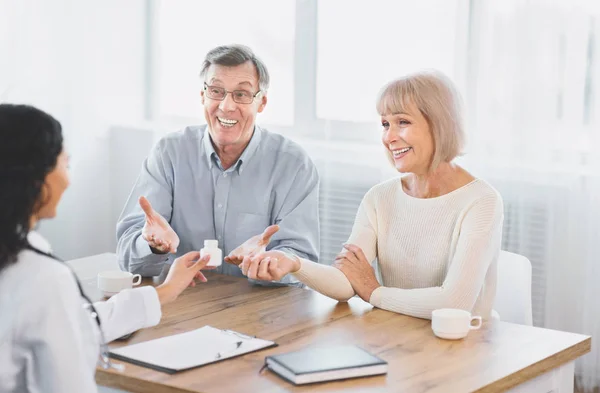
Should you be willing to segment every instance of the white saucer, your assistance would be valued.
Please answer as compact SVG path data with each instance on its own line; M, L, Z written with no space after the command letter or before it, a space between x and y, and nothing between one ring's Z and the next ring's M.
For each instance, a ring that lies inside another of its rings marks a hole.
M436 336L443 339L453 340L457 340L465 338L468 334L468 332L464 332L456 333L457 332L452 333L433 331Z

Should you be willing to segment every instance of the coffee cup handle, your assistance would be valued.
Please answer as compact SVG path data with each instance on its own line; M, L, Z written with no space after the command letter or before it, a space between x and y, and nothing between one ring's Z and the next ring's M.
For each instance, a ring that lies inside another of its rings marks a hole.
M133 282L133 286L139 285L141 283L142 279L141 275L139 274L134 274L132 278Z
M480 316L473 316L471 319L470 331L471 330L476 330L480 328L481 328L482 324L482 317ZM472 322L475 320L479 321L477 325L472 325Z

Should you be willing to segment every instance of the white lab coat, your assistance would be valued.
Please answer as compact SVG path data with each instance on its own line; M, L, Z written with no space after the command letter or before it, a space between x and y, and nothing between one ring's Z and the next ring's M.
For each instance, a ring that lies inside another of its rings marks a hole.
M95 369L100 351L101 340L96 321L85 306L85 300L81 297L73 274L65 264L28 250L20 252L16 263L0 271L0 392L42 392L79 393L96 392ZM105 337L108 342L133 331L158 324L161 317L161 308L156 291L152 286L121 291L106 302L93 303L100 317ZM31 231L28 238L32 246L44 252L50 252L49 243L38 234Z

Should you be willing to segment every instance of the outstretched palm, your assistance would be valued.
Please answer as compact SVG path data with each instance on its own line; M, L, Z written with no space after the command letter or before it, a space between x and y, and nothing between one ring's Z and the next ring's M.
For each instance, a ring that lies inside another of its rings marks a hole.
M225 261L239 266L243 261L244 257L252 257L261 253L265 252L266 248L270 241L272 236L279 230L279 225L272 225L267 227L262 234L256 235L250 238L231 252L228 256L224 258Z
M153 209L149 201L142 195L139 199L139 203L145 214L145 223L142 232L142 236L148 243L151 248L163 253L175 253L180 241L177 235L164 217L163 217Z

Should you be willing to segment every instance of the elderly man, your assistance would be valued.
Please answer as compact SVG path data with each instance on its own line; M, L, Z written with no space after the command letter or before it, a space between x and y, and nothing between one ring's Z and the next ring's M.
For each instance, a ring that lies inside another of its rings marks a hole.
M206 55L200 75L205 80L201 94L207 125L191 126L162 138L145 161L117 225L117 254L122 269L148 276L159 275L165 264L188 251L201 249L205 239L217 239L229 263L225 263L216 270L221 273L243 277L238 265L245 256L261 252L268 248L316 261L319 247L318 196L318 174L314 165L304 150L289 139L262 129L255 124L257 114L263 111L267 103L269 75L266 67L249 48L238 45L216 47ZM297 282L290 274L276 283L287 284Z

